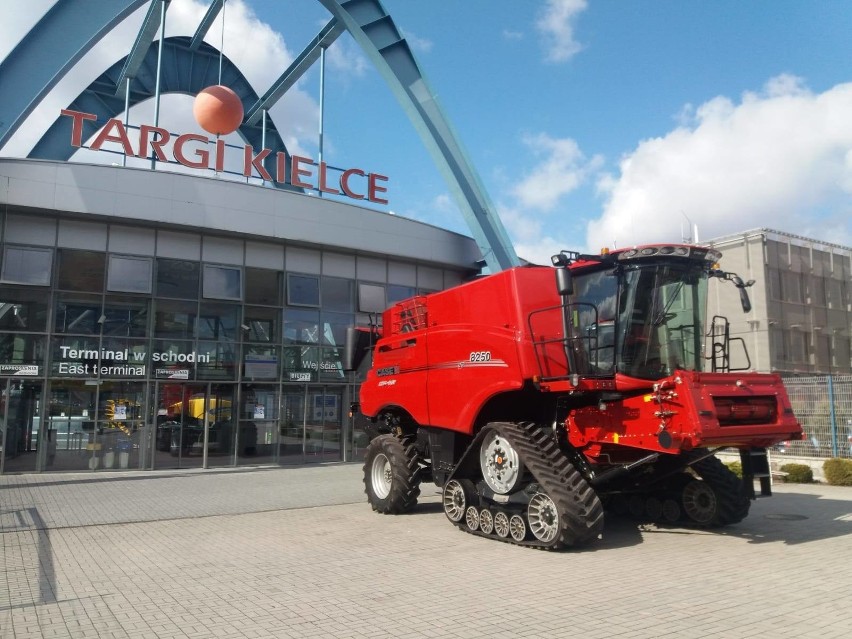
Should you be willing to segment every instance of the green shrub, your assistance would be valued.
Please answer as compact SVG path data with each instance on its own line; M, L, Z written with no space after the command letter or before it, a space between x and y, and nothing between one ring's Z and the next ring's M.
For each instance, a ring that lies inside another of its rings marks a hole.
M813 483L813 472L810 466L804 464L790 463L782 465L779 469L782 472L787 474L782 478L785 483Z
M834 458L824 461L823 469L826 480L828 484L838 486L852 486L852 460L848 459Z
M742 466L741 462L737 461L727 462L725 464L729 470L733 472L738 478L742 479Z

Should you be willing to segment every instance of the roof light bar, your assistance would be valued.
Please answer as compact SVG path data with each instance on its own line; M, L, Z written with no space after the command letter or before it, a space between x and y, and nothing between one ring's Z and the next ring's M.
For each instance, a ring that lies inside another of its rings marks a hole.
M659 256L669 256L682 257L692 259L703 259L709 262L717 262L721 257L721 253L715 250L704 247L673 245L653 245L649 246L636 247L622 252L617 257L621 261Z

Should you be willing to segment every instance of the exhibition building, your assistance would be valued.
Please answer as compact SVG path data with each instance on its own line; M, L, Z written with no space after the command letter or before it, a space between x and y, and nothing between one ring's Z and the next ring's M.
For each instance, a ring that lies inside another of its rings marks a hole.
M365 34L374 17L352 14L337 2L324 2L333 18L266 95L257 95L239 72L222 57L202 36L225 2L214 0L195 37L155 38L170 2L162 0L126 0L94 4L84 18L68 3L57 3L0 65L0 89L23 87L1 107L0 148L70 63L131 11L149 9L135 43L128 43L128 53L61 110L28 157L0 157L0 473L128 470L343 461L357 458L365 436L351 429L348 410L356 389L353 373L342 370L341 355L346 327L376 321L376 312L399 299L455 285L479 273L483 252L475 239L383 211L393 179L357 168L334 168L322 161L289 154L266 110L344 29L369 53L376 53L381 33ZM155 123L126 124L127 106L171 91L197 96L195 117L210 136L169 131ZM209 86L238 98L239 117L233 124L217 124L197 101ZM69 160L78 148L119 154L95 164ZM406 92L399 70L376 55L398 95ZM218 136L237 129L246 147L226 146ZM436 114L422 113L412 121L423 130L436 121ZM237 179L227 173L225 154L239 156ZM151 158L151 168L125 166L126 157ZM440 156L453 165L453 151L441 143ZM378 2L366 2L373 11L384 11ZM180 163L183 172L160 169ZM384 30L396 30L387 15ZM159 74L161 56L169 73Z

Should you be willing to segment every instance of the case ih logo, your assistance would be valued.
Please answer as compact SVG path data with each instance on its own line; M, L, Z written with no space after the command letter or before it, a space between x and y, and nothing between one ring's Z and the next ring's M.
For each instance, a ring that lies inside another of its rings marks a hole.
M329 184L328 166L325 162L317 163L311 159L294 155L289 157L281 151L276 154L276 167L274 176L262 165L263 161L273 152L266 148L256 154L251 146L245 145L243 151L242 174L246 177L258 177L266 181L283 183L289 181L292 186L387 205L389 201L381 196L388 191L385 185L389 177L355 168L343 170L336 184ZM135 146L121 120L111 117L87 148L98 152L107 141L121 145L124 155L147 159L151 150L162 163L170 161L165 147L174 137L166 129L143 124L139 128ZM223 140L216 138L214 151L209 150L210 138L200 134L183 134L174 138L172 146L173 160L189 168L212 169L219 173L224 171L226 146ZM82 148L83 121L97 121L97 115L63 108L60 115L72 118L71 145Z

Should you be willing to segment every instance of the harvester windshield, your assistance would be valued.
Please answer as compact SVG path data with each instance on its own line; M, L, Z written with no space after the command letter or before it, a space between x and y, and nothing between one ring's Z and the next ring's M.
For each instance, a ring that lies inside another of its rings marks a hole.
M623 264L614 269L576 274L574 281L574 291L569 308L576 356L575 365L581 375L606 376L617 372L628 376L646 379L659 379L679 370L701 371L702 367L702 345L708 270L704 263L691 260L679 260L675 262L652 261Z

